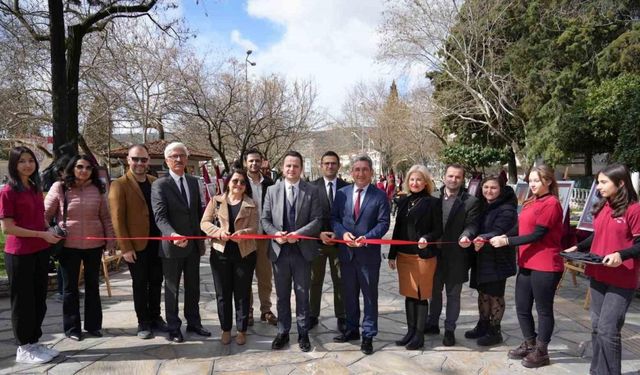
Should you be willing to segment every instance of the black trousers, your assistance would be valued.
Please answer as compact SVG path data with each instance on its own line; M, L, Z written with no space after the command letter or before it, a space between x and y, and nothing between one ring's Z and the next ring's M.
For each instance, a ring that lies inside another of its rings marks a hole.
M61 268L64 282L63 289L63 327L66 334L77 333L81 333L81 323L79 301L79 293L78 286L81 261L84 266L85 299L84 304L84 329L89 331L102 329L102 315L101 302L99 294L99 274L103 247L91 249L82 249L64 248L59 258Z
M256 264L257 255L254 251L243 259L237 249L225 249L224 253L211 249L210 262L216 295L218 316L223 331L230 331L232 327L232 306L235 302L236 324L238 332L246 332L248 324L248 315L250 308L250 297L253 274ZM229 250L237 252L237 254L229 254Z
M149 324L160 317L161 288L163 280L162 262L158 254L159 241L149 241L145 249L136 253L136 258L135 263L127 263L129 268L132 280L133 294L134 305L139 325L144 325Z
M549 343L555 325L553 306L555 294L558 284L562 276L562 272L552 272L538 271L526 269L520 269L516 281L515 292L516 310L519 323L524 339L528 340L536 338L545 343ZM534 301L535 301L538 318L538 332L536 335L535 324L532 311Z
M177 258L162 258L162 267L165 280L165 311L167 324L169 331L175 331L180 329L182 322L178 315L179 313L179 293L180 279L184 273L184 315L187 321L187 326L201 327L201 318L199 312L200 288L199 266L200 262L200 253L196 250L189 250L185 249L185 251L191 251L187 257Z
M11 316L12 326L15 340L18 345L23 345L37 343L42 334L41 326L47 309L46 301L48 281L48 268L49 250L43 250L33 254L23 255L16 255L5 253L5 266L10 286Z

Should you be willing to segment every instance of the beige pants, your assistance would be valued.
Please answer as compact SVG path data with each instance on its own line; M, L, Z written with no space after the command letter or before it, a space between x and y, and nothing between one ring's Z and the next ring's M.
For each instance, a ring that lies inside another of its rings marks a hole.
M271 301L272 285L272 266L268 252L268 240L256 240L257 246L256 252L257 256L255 271L255 275L257 279L258 289L258 293L260 301L260 309L261 313L270 312L272 305ZM250 295L250 305L253 310L253 289Z

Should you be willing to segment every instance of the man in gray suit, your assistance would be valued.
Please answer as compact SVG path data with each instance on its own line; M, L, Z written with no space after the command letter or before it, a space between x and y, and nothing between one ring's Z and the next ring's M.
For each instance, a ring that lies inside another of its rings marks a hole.
M188 151L184 143L174 142L166 146L164 153L166 162L169 167L169 175L155 181L152 186L151 201L156 223L163 236L179 237L172 241L162 241L159 254L162 259L162 265L165 281L165 310L170 341L177 342L184 342L180 327L182 323L178 316L179 285L181 276L184 272L184 315L187 321L187 332L193 332L201 336L211 336L210 332L202 327L199 311L200 287L199 269L200 257L205 251L204 240L188 240L179 238L186 236L201 236L200 219L203 214L203 209L197 179L185 173L188 157Z
M270 258L273 264L274 276L277 297L278 333L272 344L272 349L282 349L289 341L289 333L291 326L291 306L290 301L292 282L294 286L296 301L296 314L299 348L306 353L311 349L308 335L309 325L309 296L311 263L318 252L317 242L313 240L295 240L291 235L318 236L322 225L322 208L320 204L317 187L300 179L304 159L297 151L289 151L285 156L283 166L284 180L268 188L263 207L261 222L265 233L282 237L270 242Z

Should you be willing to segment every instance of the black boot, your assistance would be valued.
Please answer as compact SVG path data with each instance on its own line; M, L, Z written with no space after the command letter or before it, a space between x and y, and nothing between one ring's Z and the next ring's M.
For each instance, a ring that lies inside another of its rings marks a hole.
M477 324L474 328L470 330L465 332L465 338L470 339L477 339L482 337L486 335L489 327L489 320L481 319L480 319Z
M411 340L416 332L416 301L411 298L405 298L405 307L406 317L408 328L406 335L401 339L394 343L398 346L404 346L408 344Z
M412 339L406 346L406 350L418 350L424 346L424 333L423 333L425 326L427 315L428 310L428 306L427 301L421 301L417 303L416 316L417 314L416 328L416 332Z
M477 339L477 344L480 346L491 346L496 345L503 342L503 338L501 334L501 328L499 323L497 324L491 324L485 335Z

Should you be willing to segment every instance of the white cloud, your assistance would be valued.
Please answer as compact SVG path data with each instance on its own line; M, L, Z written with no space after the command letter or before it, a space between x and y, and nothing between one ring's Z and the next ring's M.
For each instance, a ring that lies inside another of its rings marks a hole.
M249 50L256 51L258 48L251 40L243 38L239 30L232 30L230 37L231 41L245 50Z
M319 104L328 109L331 114L337 115L350 87L360 81L376 81L381 78L389 83L400 74L400 69L389 65L378 63L375 58L378 49L379 37L376 28L381 20L384 7L384 0L248 0L247 11L250 16L268 20L283 27L284 33L281 40L270 46L264 46L260 52L255 55L257 73L264 74L279 72L292 79L311 79L318 89Z

